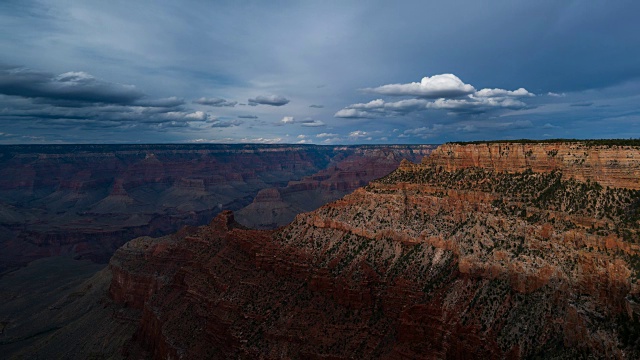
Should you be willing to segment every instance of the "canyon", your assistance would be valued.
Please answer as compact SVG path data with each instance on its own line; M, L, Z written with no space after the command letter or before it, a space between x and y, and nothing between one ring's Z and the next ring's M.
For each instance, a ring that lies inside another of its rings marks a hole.
M66 322L14 355L34 358L55 350L58 342L92 325L86 318L101 319L99 333L110 334L110 344L96 345L95 334L87 340L96 356L122 358L226 358L267 359L294 358L327 359L374 358L468 359L589 358L634 359L640 357L640 157L640 144L559 141L541 142L452 143L442 145L420 161L402 160L396 169L315 210L297 214L289 225L267 230L250 229L230 210L221 211L207 226L187 226L165 237L143 236L127 242L117 250L104 270L77 286L82 296L62 298L53 312L70 313L89 308L82 317L66 316ZM342 190L360 181L324 182L334 176L321 171L285 185L260 190L250 207L277 209L257 228L279 223L295 212L285 202L293 188ZM82 354L83 339L68 345L69 353ZM351 178L352 169L344 164L345 173L335 178Z
M160 236L174 232L186 225L204 225L223 209L240 210L246 207L241 213L248 224L257 223L259 219L267 219L261 227L274 227L286 224L299 212L312 210L351 191L371 180L391 172L403 158L418 161L436 147L427 145L407 146L319 146L297 145L51 145L33 146L21 145L0 147L0 274L44 257L68 254L105 264L116 249L132 238L140 236ZM264 196L257 196L258 206L251 206L259 191L278 193L281 187L285 199L267 203ZM268 218L264 213L277 213L282 206L287 210L275 219Z

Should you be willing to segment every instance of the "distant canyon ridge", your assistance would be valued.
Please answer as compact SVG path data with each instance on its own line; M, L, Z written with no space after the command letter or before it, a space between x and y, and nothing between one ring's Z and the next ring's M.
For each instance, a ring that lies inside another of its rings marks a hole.
M274 228L287 224L299 213L313 210L393 171L403 159L416 162L436 148L430 145L363 146L262 145L21 145L0 147L0 274L40 258L68 253L105 264L116 249L131 239L140 236L160 236L174 232L186 225L204 225L223 209L236 211L238 221L247 226L262 229Z

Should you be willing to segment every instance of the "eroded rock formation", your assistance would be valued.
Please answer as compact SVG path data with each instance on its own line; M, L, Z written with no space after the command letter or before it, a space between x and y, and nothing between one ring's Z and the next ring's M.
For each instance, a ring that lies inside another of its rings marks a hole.
M114 276L109 292L114 301L142 311L135 340L153 358L293 358L334 359L365 358L487 359L544 357L561 358L585 357L632 359L640 357L640 283L639 229L640 201L635 162L617 159L621 166L602 169L587 161L570 162L553 160L569 147L613 165L612 149L579 143L529 144L516 151L524 156L489 156L489 150L521 145L505 144L445 145L420 164L403 163L397 171L313 212L298 215L290 225L275 231L248 230L235 223L232 212L223 212L207 226L186 229L168 238L137 238L118 250L109 264ZM627 159L640 158L639 148L625 148L617 153ZM544 157L547 161L526 162L533 155ZM606 174L606 186L599 181Z
M260 189L283 186L290 182L315 174L348 158L356 161L365 156L373 168L391 170L386 152L377 157L376 149L386 148L381 146L339 147L327 146L261 145L48 145L44 146L3 146L0 150L0 272L42 257L70 253L99 262L106 262L117 248L132 238L145 235L158 236L174 232L183 226L205 224L223 209L238 210L250 204ZM408 159L418 159L431 151L431 146L399 146L394 148L396 153L409 155ZM320 191L312 201L317 207L338 197L323 198ZM289 221L300 210L289 205L287 211ZM361 176L357 174L349 178L353 183L362 184Z
M434 147L427 146L419 147L389 146L387 147L368 147L356 148L354 153L336 157L328 167L310 176L297 180L290 181L286 187L266 189L261 191L250 205L236 212L236 219L242 224L255 229L273 229L287 224L292 221L297 214L314 210L327 203L338 199L373 180L386 175L396 169L402 160L417 162L429 154Z

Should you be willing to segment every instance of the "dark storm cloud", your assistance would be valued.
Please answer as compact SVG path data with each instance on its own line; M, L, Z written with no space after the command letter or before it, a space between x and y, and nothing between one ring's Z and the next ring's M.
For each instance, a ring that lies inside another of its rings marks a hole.
M193 101L193 103L210 106L217 107L233 107L238 103L235 101L228 101L224 99L220 98L208 98L202 97L198 99Z
M92 129L129 129L142 127L150 129L187 128L212 121L214 126L228 127L237 125L239 122L220 122L208 113L201 111L184 110L185 101L177 97L159 98L155 99L144 95L132 86L115 84L100 80L85 72L68 72L57 76L50 74L21 67L11 67L5 66L0 71L0 121L5 127L22 125L28 129L74 129L78 131Z
M290 100L282 96L270 95L268 96L256 96L258 97L248 99L248 104L254 106L260 104L264 105L277 106L282 106L288 104Z
M284 135L293 128L310 131L301 120L311 116L322 120L337 141L351 142L369 137L349 137L349 133L384 131L390 142L452 141L502 137L561 136L567 137L632 136L629 129L640 128L637 112L640 106L640 24L637 20L639 1L567 1L539 0L488 1L456 0L444 2L372 0L368 2L298 2L285 0L280 7L264 2L208 2L187 0L183 7L155 1L121 2L30 0L0 3L0 51L2 61L44 71L40 72L4 66L0 71L0 132L29 136L33 124L46 128L52 139L97 139L101 141L121 141L123 135L138 141L141 128L162 131L162 135L147 131L147 141L188 141L201 138L259 142L290 138ZM249 98L263 122L251 121L251 126L226 127L223 119L238 118L236 100ZM297 121L286 126L273 127L277 119L295 116ZM202 95L223 95L225 99L212 98L209 104L197 102ZM517 121L531 121L532 128L515 126ZM87 134L93 124L108 130ZM258 96L268 94L287 94L296 97ZM542 128L550 122L558 128ZM593 106L570 106L589 103Z
M120 104L131 104L145 96L133 86L113 83L99 80L84 72L68 72L58 75L42 72L20 67L5 66L0 67L0 94L30 98L34 98L44 101L88 102L93 103Z
M323 105L319 105L313 104L308 106L311 108L316 108L320 109L325 107Z

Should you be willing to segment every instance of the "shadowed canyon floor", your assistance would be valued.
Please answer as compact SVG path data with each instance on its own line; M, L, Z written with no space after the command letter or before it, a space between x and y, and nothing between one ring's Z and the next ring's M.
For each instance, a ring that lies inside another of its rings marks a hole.
M134 335L114 337L120 349L101 347L100 356L139 358L296 358L329 359L372 358L402 359L601 358L634 359L640 357L640 180L640 146L594 143L583 142L533 143L501 143L483 144L445 144L417 164L404 160L397 170L317 210L297 215L291 224L275 230L250 230L237 223L232 212L224 211L207 226L185 228L175 234L158 238L139 237L119 248L104 271L87 281L99 281L102 294L91 299L110 311L99 312L99 306L88 309L86 316L104 317L104 334L116 332L115 319L127 319L123 329ZM254 203L283 201L287 189L262 191ZM83 324L70 322L56 331L72 332ZM38 357L44 344L19 354ZM70 301L64 304L70 309L82 302Z

